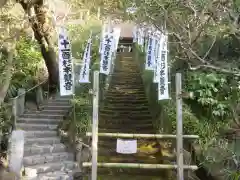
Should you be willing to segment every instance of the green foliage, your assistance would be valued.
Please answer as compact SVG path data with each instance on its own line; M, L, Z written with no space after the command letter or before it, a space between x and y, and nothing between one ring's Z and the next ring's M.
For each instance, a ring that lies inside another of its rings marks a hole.
M201 72L189 72L187 75L188 78L185 87L186 91L193 92L193 101L195 101L201 109L201 112L205 112L201 116L211 119L220 120L233 119L232 114L232 109L238 102L240 90L239 89L237 79L234 79L234 77L229 77L225 75L212 72L212 73Z
M14 58L13 74L10 86L8 90L7 97L9 98L13 97L17 95L17 89L21 88L25 88L28 89L35 85L37 83L38 79L42 79L44 77L38 77L43 75L39 73L42 67L43 70L44 65L44 61L42 60L42 56L39 50L37 43L25 38L22 38L17 42L16 47L16 55Z
M99 59L100 61L99 52L99 40L101 29L101 22L93 19L90 19L86 24L80 25L72 25L68 27L69 36L71 40L72 49L72 53L75 60L74 64L75 63L79 63L78 64L82 62L83 55L87 41L91 33L93 38L91 55L90 74L90 79L91 83L85 84L76 84L75 91L75 98L72 102L75 108L75 112L73 112L71 116L71 122L75 122L76 131L77 135L85 135L85 132L87 132L91 126L92 108L92 96L90 92L92 88L92 72L97 69L99 69ZM78 80L79 73L80 69L78 68L75 73L76 79ZM76 114L74 118L74 113Z
M70 25L68 26L69 38L71 39L72 51L72 56L76 59L76 63L80 63L82 60L83 54L87 41L90 36L91 32L92 34L93 39L92 46L92 52L91 57L92 55L91 61L92 59L92 65L95 60L99 59L98 51L97 50L99 46L99 40L101 29L101 22L93 19L90 19L86 24L80 25Z

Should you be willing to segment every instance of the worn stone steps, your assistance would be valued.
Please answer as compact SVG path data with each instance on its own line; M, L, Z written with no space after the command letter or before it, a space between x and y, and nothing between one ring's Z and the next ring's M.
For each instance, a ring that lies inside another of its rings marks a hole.
M54 153L67 152L67 147L63 144L60 143L56 144L44 144L36 145L26 146L24 150L24 156L30 156L38 154L36 155L38 155L50 153L50 154Z
M140 132L141 130L141 133L145 134L149 133L153 133L155 132L151 130L153 129L149 127L142 129L144 128L123 128L123 126L121 130L120 127L121 129L120 125L118 129L106 128L99 128L99 132L104 133L110 132L113 133L136 133L136 134ZM126 126L128 126L127 124Z
M37 138L52 137L56 137L58 133L56 132L58 131L46 130L33 130L31 131L26 131L25 134L25 138Z
M24 114L20 117L25 118L39 118L54 119L58 119L62 120L64 116L61 114L49 114L35 113L28 112Z
M105 99L104 104L106 106L118 106L123 105L121 106L126 106L126 104L129 106L139 106L139 103L141 103L140 107L141 106L148 106L148 102L147 99L143 100L130 101L126 102L125 100L119 100L109 99Z
M125 102L133 100L135 101L135 100L139 101L143 101L144 99L146 102L146 97L142 96L144 95L140 96L140 97L135 94L133 96L132 94L123 96L114 96L112 95L106 94L106 99L111 100L118 100L122 101L121 100Z
M127 104L122 105L124 104L115 104L115 106L105 106L100 109L107 109L109 111L118 111L116 110L120 111L125 110L131 111L129 110L137 111L135 110L140 111L149 111L149 107L146 105L136 106L132 105L134 106L130 106Z
M70 109L71 107L71 105L60 104L54 103L50 103L52 104L47 104L46 107L45 105L43 109L50 110L65 110L66 111Z
M158 169L141 169L135 168L137 169L131 168L98 168L98 177L102 177L104 179L108 177L111 178L108 180L174 180L176 179L176 175L171 178L168 178L166 170ZM88 170L89 174L91 172L90 167Z
M79 166L78 165L76 162L70 161L60 161L62 162L47 163L38 165L30 166L25 166L25 172L28 176L28 174L32 174L36 173L36 174L52 172L58 171L67 172L75 169Z
M119 109L117 110L113 109L115 110L111 109L100 109L99 113L103 114L116 115L124 113L122 114L128 114L133 116L137 115L136 116L140 114L140 110L141 112L141 113L150 114L149 110L148 109L142 110L135 108L137 109L132 108L132 109ZM129 111L131 110L131 112Z
M78 165L74 159L74 154L70 150L67 145L61 143L61 139L58 135L58 131L57 131L59 123L64 119L64 117L69 111L72 106L70 101L70 97L56 97L43 104L42 111L31 111L25 112L22 116L18 118L17 123L17 129L21 129L25 131L25 136L24 153L23 164L25 171L26 176L25 179L30 180L44 180L55 179L53 180L67 179L72 180L73 174L73 170L77 171Z
M110 121L107 129L109 132L113 132L110 130L119 130L120 127L124 127L125 132L126 131L129 131L129 129L136 130L144 128L146 130L151 130L153 128L153 124L130 124L126 122L127 123L117 123L117 122L113 124ZM105 127L106 126L101 123L99 126L100 129L104 129Z
M40 124L56 124L58 125L61 121L61 119L55 119L39 118L24 118L22 117L18 119L19 124L20 123L35 124L37 123Z
M107 119L111 118L115 120L116 121L118 121L118 119L129 119L130 121L133 120L138 120L151 119L152 117L150 113L146 114L137 113L133 114L131 111L131 114L121 113L116 114L102 113L102 111L100 115L101 119Z
M25 146L39 145L43 145L56 144L61 143L61 142L60 138L56 136L56 137L39 138L26 138L25 141Z
M122 96L127 95L132 96L130 95L135 95L137 92L139 95L140 96L145 96L145 91L141 90L134 90L122 89L118 89L114 91L111 91L107 92L106 96L119 96L119 98Z
M18 123L16 127L18 128L16 129L26 130L24 131L29 131L38 130L36 131L43 130L41 131L46 130L57 130L58 125L54 124L34 124L26 123L28 124L24 123Z
M41 164L50 163L66 161L73 161L74 159L74 155L71 153L66 152L62 152L60 153L45 154L41 154L29 156L25 156L23 160L23 162L25 166L29 166Z
M148 107L148 100L145 94L145 91L140 72L136 63L131 57L124 58L125 54L122 54L122 58L115 64L119 64L115 69L112 75L111 84L105 95L104 103L103 107L100 107L99 114L99 132L112 133L125 133L148 134L155 134L156 132L153 123L153 118ZM152 147L143 153L142 150L132 155L124 155L116 153L116 148L117 138L105 137L99 137L98 144L98 162L115 163L125 162L130 163L144 163L153 164L155 163L162 164L164 159L159 147L155 153L149 153ZM124 173L128 176L124 179L139 180L134 178L140 174L152 180L165 180L169 179L164 177L161 170L151 170L116 168L98 168L98 176L103 177L103 179L112 172L112 180L117 180L120 174ZM150 140L148 138L147 142L155 142L149 145L155 146L156 142L156 139ZM139 143L142 139L138 139L138 149L139 147ZM152 172L151 176L148 175ZM163 179L160 178L161 175Z
M153 123L153 119L126 119L128 118L124 119L121 119L117 118L117 120L113 120L110 116L110 118L106 118L104 119L102 118L100 119L101 123L100 122L99 127L103 125L101 124L109 124L109 127L114 126L121 126L123 125L134 126L139 123L140 124L151 124Z
M70 170L66 172L59 171L51 172L38 175L40 176L32 180L73 180L73 172Z

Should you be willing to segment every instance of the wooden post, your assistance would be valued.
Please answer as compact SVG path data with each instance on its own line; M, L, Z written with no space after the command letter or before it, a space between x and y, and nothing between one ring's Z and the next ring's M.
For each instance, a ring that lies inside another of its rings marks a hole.
M183 129L182 112L182 96L181 98L182 90L182 84L181 73L177 73L176 76L176 103L177 113L176 117L177 125L177 167L177 180L184 180L183 162L183 132L182 134Z
M94 71L93 84L93 113L92 130L92 175L91 180L97 180L97 165L98 147L98 117L99 99L99 71Z

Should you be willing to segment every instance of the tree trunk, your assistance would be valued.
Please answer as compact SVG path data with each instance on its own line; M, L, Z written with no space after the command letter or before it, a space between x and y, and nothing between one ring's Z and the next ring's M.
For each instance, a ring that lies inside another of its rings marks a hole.
M13 61L14 53L14 49L10 49L5 51L6 53L7 60L5 66L3 70L4 71L0 73L3 74L4 77L0 79L3 79L1 83L0 84L0 106L3 103L5 98L11 81L12 75Z
M30 23L32 27L32 29L34 33L35 38L38 42L41 48L41 52L47 68L48 69L49 79L50 91L54 91L57 89L59 81L59 74L58 63L56 57L56 53L54 50L54 41L51 35L54 31L54 28L50 22L47 14L47 10L45 6L44 5L43 0L27 1L25 1L21 0L20 3L24 10L27 15L28 13Z

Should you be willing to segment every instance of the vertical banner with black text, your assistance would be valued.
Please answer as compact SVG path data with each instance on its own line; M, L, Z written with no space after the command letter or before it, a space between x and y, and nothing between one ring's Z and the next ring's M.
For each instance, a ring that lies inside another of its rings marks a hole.
M61 27L58 36L58 41L59 59L59 73L60 91L60 95L63 96L72 95L74 92L74 79L73 64L71 52L71 46L70 41L68 36L67 31L65 28Z
M84 52L83 59L82 68L81 66L80 74L79 83L90 83L89 78L89 70L91 59L91 52L92 38L90 37L87 42L87 44Z
M152 35L149 35L148 41L148 45L146 55L145 69L148 70L154 70L154 49L153 51L154 45L154 39Z
M168 78L168 59L167 61L168 55L168 38L167 34L163 34L162 46L160 55L161 55L160 61L159 64L159 70L158 75L159 73L158 91L158 100L162 100L169 99L169 95Z
M100 69L100 73L102 73L108 75L110 73L110 69L112 57L113 47L114 47L112 43L114 43L113 34L112 30L110 33L105 34L104 40L103 42L103 46L104 48L102 53L101 54Z

